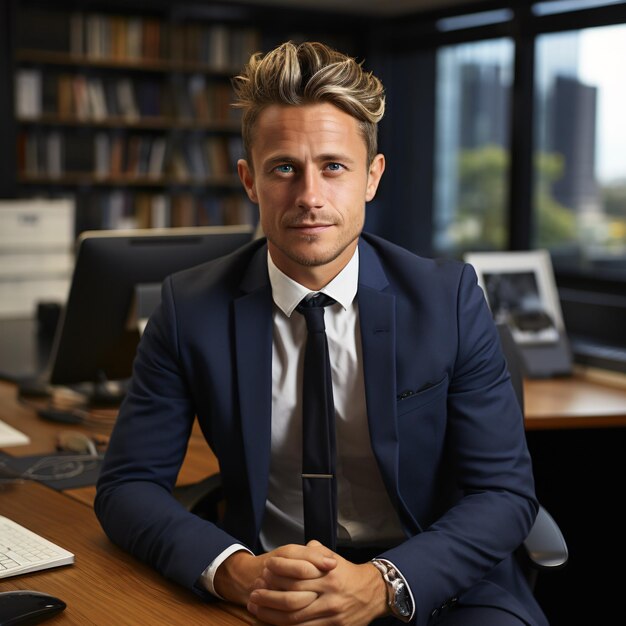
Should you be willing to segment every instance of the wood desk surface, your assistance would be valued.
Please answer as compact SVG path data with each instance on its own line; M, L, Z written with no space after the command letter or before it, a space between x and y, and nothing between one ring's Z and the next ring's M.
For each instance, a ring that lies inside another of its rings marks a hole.
M19 402L15 384L0 381L0 419L28 435L32 441L28 444L9 448L5 450L15 456L46 454L55 450L57 436L60 431L74 430L90 435L107 437L111 429L111 420L96 422L89 425L78 425L49 422L39 417L30 402L26 404ZM192 484L218 471L218 464L196 422L189 442L187 455L179 473L178 484ZM84 487L65 492L92 506L95 493L94 487ZM37 401L32 404L45 406L45 402Z
M38 483L27 482L20 484L0 485L0 513L10 518L74 553L75 564L18 576L0 579L0 590L5 591L24 589L34 590L57 596L67 603L67 608L59 615L49 620L50 626L95 624L105 626L113 624L117 626L145 624L152 626L169 626L173 624L225 626L241 626L254 623L254 619L242 609L223 603L208 604L191 592L166 580L154 571L113 545L105 536L91 508L77 501Z
M525 415L526 430L588 428L626 427L626 376L607 372L579 369L571 377L524 381Z

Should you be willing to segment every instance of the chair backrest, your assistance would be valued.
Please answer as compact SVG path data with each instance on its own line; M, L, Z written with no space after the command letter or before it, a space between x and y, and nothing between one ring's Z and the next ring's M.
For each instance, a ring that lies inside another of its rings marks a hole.
M530 533L517 553L519 563L532 590L535 588L539 570L559 569L568 562L568 549L560 528L544 507L540 505L538 515ZM523 414L524 410L524 391L523 382L524 376L519 348L515 342L510 329L506 324L497 324L502 350L505 357L510 374L512 384Z

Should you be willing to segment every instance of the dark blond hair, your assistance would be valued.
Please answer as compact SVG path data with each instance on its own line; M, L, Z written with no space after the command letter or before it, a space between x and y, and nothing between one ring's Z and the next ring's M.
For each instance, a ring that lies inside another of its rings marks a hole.
M380 80L371 73L363 70L361 63L319 42L305 42L297 45L287 41L265 55L258 53L253 54L241 74L232 79L235 96L234 106L243 110L242 125L242 135L246 156L249 160L255 123L260 113L270 105L298 106L326 102L331 103L357 120L367 146L368 164L377 153L377 124L384 115L385 103L384 89Z

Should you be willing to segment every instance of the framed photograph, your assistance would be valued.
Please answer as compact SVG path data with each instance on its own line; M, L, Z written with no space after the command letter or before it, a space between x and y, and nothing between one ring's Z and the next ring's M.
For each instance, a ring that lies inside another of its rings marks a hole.
M483 290L496 323L507 323L516 342L520 345L557 344L565 332L550 256L547 250L469 253L463 258L475 268L479 283Z

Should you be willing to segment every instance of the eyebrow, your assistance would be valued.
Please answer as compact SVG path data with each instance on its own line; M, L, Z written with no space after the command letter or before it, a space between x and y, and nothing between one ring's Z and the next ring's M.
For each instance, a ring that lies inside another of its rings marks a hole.
M353 165L355 164L355 160L345 155L328 153L319 155L313 159L317 162L335 162ZM264 161L264 166L269 167L284 163L296 164L300 162L300 160L288 155L276 155Z

